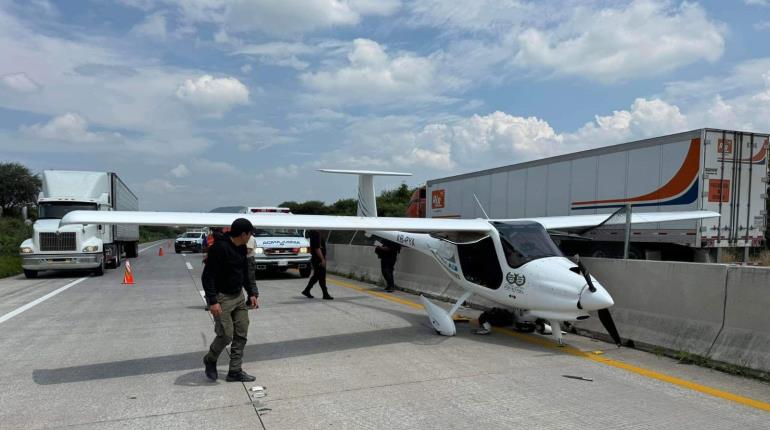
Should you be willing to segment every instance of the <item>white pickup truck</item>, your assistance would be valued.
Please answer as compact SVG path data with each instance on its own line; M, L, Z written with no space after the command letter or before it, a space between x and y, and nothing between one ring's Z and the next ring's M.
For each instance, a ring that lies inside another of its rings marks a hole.
M255 257L257 272L276 271L285 271L290 268L298 269L302 277L308 277L311 272L311 255L309 251L309 240L305 238L303 230L293 229L257 229L255 235L256 244ZM247 213L272 214L290 214L289 208L271 207L250 207L246 209Z

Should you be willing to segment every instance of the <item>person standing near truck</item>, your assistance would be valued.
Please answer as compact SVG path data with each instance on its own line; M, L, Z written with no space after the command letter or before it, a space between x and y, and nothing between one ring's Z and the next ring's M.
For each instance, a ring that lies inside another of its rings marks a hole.
M310 230L309 235L311 262L313 273L306 287L301 294L309 298L314 298L310 292L317 281L322 291L324 300L333 300L333 297L329 295L326 285L326 246L325 241L318 230Z
M210 346L210 350L203 359L206 376L214 382L218 377L216 364L220 355L227 345L231 343L229 370L226 378L227 382L250 382L256 379L242 370L243 351L247 341L249 322L248 307L255 310L258 306L258 291L249 278L245 246L252 234L253 226L247 219L239 218L232 223L226 239L216 241L208 251L208 257L202 275L202 282L205 293L205 298L214 319L216 336ZM243 290L248 294L244 299Z

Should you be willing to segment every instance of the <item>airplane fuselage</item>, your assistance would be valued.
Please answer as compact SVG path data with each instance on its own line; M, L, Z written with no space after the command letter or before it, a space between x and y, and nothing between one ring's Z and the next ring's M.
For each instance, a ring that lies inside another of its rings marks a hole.
M588 311L601 309L612 305L612 299L600 284L592 278L597 291L589 293L584 275L575 272L576 264L560 254L548 235L534 236L535 242L547 240L555 251L550 255L526 261L512 268L511 262L517 263L523 261L511 256L519 251L514 249L509 240L506 251L499 230L495 229L481 239L465 243L455 243L426 234L391 231L372 231L368 233L400 244L432 257L455 284L464 290L498 303L503 307L517 311L518 320L533 321L538 318L549 320L570 321L588 318Z

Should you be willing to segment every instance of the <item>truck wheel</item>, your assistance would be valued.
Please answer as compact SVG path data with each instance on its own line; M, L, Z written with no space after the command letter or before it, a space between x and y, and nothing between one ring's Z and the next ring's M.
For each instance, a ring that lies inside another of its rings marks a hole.
M137 258L138 254L138 247L137 242L129 242L124 244L124 248L126 256L126 258Z
M306 278L310 276L312 268L300 268L299 271L301 277Z
M104 274L105 264L103 260L99 267L95 269L93 273L95 277L96 276L103 276Z
M26 278L30 279L34 279L38 277L38 271L24 269L24 274Z

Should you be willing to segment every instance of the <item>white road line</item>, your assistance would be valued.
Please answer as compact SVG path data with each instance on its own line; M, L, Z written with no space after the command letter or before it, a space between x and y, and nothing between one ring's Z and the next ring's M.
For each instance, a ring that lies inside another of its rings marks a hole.
M145 251L161 244L164 242L165 242L165 240L161 240L138 251L139 254L143 253Z
M72 282L58 289L23 306L15 310L0 317L0 324L27 310L48 299L55 296L64 291L89 278L87 277L83 277Z
M41 303L46 300L59 294L89 278L87 277L83 277L71 282L68 284L48 294L22 306L0 317L0 323L2 323ZM158 245L165 241L159 241L140 250L137 252L141 254L141 253Z
M193 270L193 267L190 262L186 262L186 267L187 265L188 270Z

